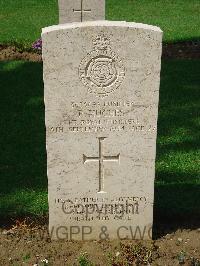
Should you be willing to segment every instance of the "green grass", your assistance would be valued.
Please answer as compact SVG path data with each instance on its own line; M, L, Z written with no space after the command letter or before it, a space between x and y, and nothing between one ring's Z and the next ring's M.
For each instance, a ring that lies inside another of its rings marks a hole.
M158 124L157 158L156 169L156 180L155 207L156 211L159 215L181 216L189 220L192 217L200 215L200 152L200 65L200 61L196 60L165 60L162 65L160 99L159 119Z
M0 218L26 216L40 216L48 213L47 192L45 137L44 109L43 100L42 63L18 61L10 62L0 62L1 108L0 118L1 124L0 153ZM156 175L155 209L156 217L165 216L175 216L192 217L200 215L200 146L200 93L200 77L199 73L200 61L196 60L163 60L162 65L160 99L159 120L157 150Z
M47 211L47 185L46 168L45 137L44 117L43 94L42 69L42 65L37 63L27 63L21 61L17 62L0 62L1 97L2 101L1 105L2 109L0 114L1 130L0 146L1 144L0 169L1 174L0 181L0 191L1 195L0 204L0 215L12 216L19 215L26 213L40 215Z
M79 256L78 260L79 266L93 266L93 264L89 261L87 253L83 253Z
M0 0L0 11L1 9L0 18L0 43L15 43L18 45L22 45L26 47L30 47L32 42L39 38L41 34L41 28L46 26L51 25L58 23L58 13L57 0L26 0L28 1L20 0Z
M199 17L200 11L200 0L106 0L106 18L110 20L121 20L132 21L160 26L164 33L164 42L176 42L182 40L195 40L200 39L200 21ZM30 47L35 40L40 37L42 27L52 25L58 23L58 11L57 0L0 0L0 43L8 44L13 43L20 46Z
M159 26L164 32L164 42L175 42L183 40L196 39L200 39L200 22L199 18L200 10L200 0L107 0L107 18L111 20L120 20L131 21L153 25Z

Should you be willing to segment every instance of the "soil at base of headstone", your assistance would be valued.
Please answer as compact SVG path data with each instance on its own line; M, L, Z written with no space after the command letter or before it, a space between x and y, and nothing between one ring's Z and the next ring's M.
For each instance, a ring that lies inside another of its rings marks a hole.
M42 57L40 53L32 51L23 51L14 46L8 46L0 45L0 61L17 60L22 60L36 62L40 62L42 61Z
M163 53L162 57L171 59L175 58L184 59L200 59L200 41L186 41L188 42L183 42L167 44L163 44ZM36 62L41 62L42 58L41 53L32 51L25 51L21 50L14 46L10 46L0 45L0 61L13 60L24 60Z
M74 241L51 241L46 226L27 226L25 222L6 229L0 228L0 265L33 265L37 266L44 265L62 266L63 265L70 266L74 265L85 266L99 265L104 266L108 265L113 266L138 265L159 266L174 266L178 265L193 266L200 266L200 229L186 230L179 229L156 240L150 241L128 240L124 241L86 241L82 242Z

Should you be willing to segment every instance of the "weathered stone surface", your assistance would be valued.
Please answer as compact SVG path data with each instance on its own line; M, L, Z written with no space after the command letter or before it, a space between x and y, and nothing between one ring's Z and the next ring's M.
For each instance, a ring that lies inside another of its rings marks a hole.
M73 22L91 21L96 20L104 20L105 18L105 0L58 0L59 8L59 23L61 24Z
M142 238L146 239L151 238L151 229L153 221L153 213L155 166L157 125L160 73L162 31L157 27L134 23L99 21L94 22L76 23L45 28L42 35L43 43L44 78L45 94L45 109L47 148L50 230L54 239L62 238L83 240L93 239Z

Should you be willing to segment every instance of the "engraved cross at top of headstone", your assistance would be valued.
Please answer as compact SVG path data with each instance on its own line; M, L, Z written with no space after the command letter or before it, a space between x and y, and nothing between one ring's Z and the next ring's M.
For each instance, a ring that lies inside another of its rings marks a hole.
M104 162L108 161L109 162L118 162L119 164L120 158L120 154L119 154L115 156L107 156L103 155L103 141L107 138L103 137L100 137L99 140L99 156L97 157L87 157L84 153L83 158L83 162L84 164L88 162L99 162L99 186L98 193L107 193L104 190Z
M105 0L58 0L59 6L59 23L61 24L75 22L79 22L97 20L105 20Z
M89 9L84 9L84 8L83 4L84 0L79 0L81 1L80 5L81 3L81 6L79 10L73 9L73 12L77 12L80 13L81 19L81 23L83 21L83 17L85 12L90 12L93 10Z

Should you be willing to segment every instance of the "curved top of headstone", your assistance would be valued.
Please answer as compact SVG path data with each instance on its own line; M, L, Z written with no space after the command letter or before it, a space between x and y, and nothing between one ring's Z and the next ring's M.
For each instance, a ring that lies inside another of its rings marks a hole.
M146 24L132 22L118 21L107 21L101 20L103 21L96 21L78 22L70 23L57 25L46 27L42 29L42 34L43 34L55 31L68 29L90 27L106 26L115 27L125 27L142 29L151 31L162 32L162 31L159 27Z

